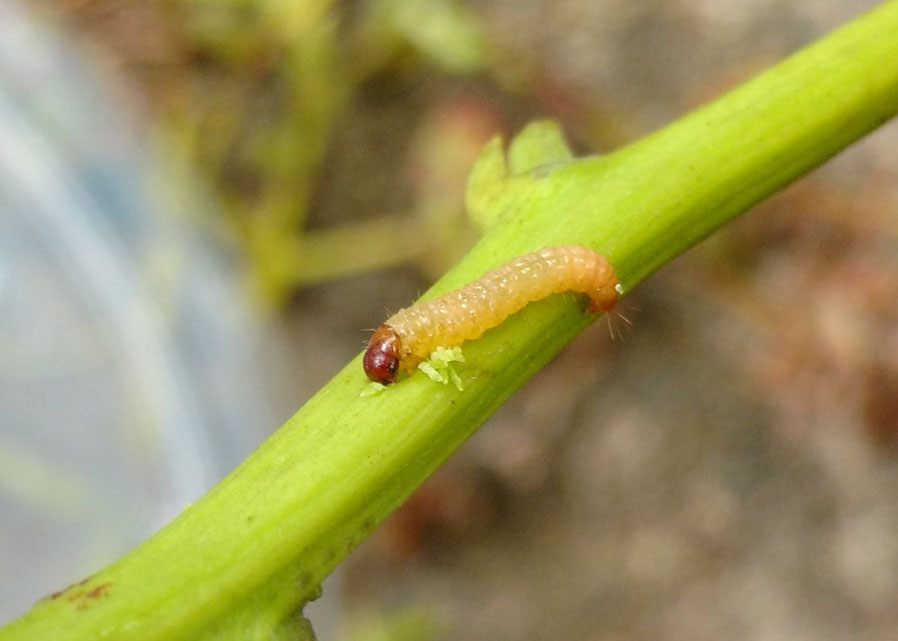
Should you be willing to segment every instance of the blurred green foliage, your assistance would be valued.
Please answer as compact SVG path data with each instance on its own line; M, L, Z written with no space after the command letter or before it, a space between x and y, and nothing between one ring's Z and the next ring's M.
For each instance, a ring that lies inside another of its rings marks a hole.
M473 138L462 128L449 126L431 131L417 159L425 179L415 194L414 212L384 212L381 218L349 223L308 233L306 227L317 179L338 121L363 84L375 75L400 66L424 67L426 73L471 74L483 69L488 60L486 41L477 21L452 0L381 0L349 6L326 0L172 0L170 4L189 52L185 81L175 96L167 96L162 121L162 135L170 152L182 154L211 180L221 197L227 216L224 226L215 221L216 229L244 249L249 258L252 286L270 302L281 305L296 286L427 256L443 269L470 245L474 237L462 213L463 179L481 143L492 131L482 131Z
M346 623L338 635L339 641L434 641L442 636L445 627L435 613L427 609L408 607L390 613L372 612L356 614Z

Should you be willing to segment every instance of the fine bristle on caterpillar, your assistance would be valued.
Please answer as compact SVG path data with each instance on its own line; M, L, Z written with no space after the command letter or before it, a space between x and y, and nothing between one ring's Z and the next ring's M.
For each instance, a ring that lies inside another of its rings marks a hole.
M363 359L364 371L370 380L383 384L393 383L399 370L411 371L438 347L452 347L478 337L527 305L555 293L571 291L587 294L590 299L589 312L610 311L615 305L621 290L613 267L605 257L583 246L569 245L545 248L519 257L461 288L432 300L421 302L397 312L375 331L370 340Z

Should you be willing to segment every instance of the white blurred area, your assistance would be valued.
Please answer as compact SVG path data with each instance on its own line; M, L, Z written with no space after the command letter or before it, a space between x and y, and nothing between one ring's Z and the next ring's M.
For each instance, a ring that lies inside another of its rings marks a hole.
M24 612L39 598L95 571L148 536L216 482L289 415L305 393L292 368L289 346L272 319L258 319L236 281L238 266L186 220L171 203L161 204L156 160L147 153L138 121L131 117L115 78L98 73L94 61L35 20L22 4L0 1L0 578L0 624ZM194 194L183 210L214 207Z

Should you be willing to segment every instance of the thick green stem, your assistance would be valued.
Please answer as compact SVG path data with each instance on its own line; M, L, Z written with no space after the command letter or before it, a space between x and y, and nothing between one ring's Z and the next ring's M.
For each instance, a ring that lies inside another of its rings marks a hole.
M0 631L0 640L135 640L304 638L288 614L314 595L321 580L497 407L590 321L576 296L557 296L533 305L465 348L467 363L458 369L466 385L464 392L435 384L419 373L375 396L359 396L367 382L356 358L230 476L151 539L90 579L36 605L29 613ZM485 149L472 175L468 205L487 232L471 253L428 292L429 297L458 286L517 255L547 245L578 243L593 247L610 257L626 290L727 221L887 120L898 111L898 0L887 3L708 106L610 156L571 160L545 124L529 128L516 140L507 160L495 142Z

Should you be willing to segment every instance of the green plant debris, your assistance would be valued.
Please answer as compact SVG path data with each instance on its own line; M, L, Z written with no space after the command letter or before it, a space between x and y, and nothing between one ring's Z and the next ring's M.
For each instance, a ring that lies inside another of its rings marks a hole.
M386 390L387 386L383 384L374 381L370 381L363 389L359 395L363 397L376 395L381 393Z
M460 346L450 347L452 348L438 347L431 354L428 359L419 364L418 368L426 374L431 380L446 385L451 381L456 388L460 391L464 391L464 385L451 363L466 361Z

